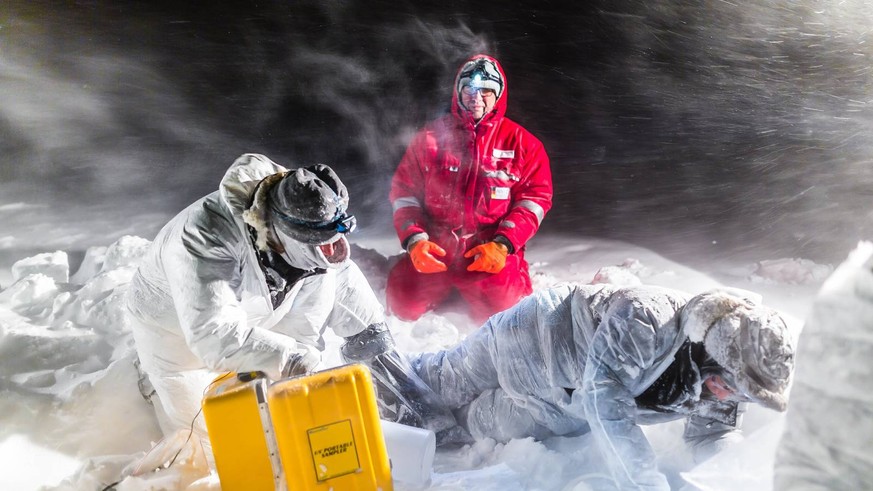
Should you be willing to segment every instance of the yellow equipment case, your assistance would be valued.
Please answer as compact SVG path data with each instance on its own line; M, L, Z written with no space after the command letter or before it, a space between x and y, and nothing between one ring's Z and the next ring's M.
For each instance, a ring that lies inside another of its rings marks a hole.
M370 370L361 364L351 364L305 376L281 380L271 385L268 390L268 404L289 490L392 491L393 487L388 457L378 413Z
M370 371L363 365L353 364L298 377L280 380L270 385L267 378L259 372L228 374L218 378L209 387L201 403L222 491L269 491L273 490L306 491L393 491L393 483Z
M221 485L222 491L272 491L284 488L281 465L266 403L268 379L261 371L223 374L210 384L202 400L202 409Z

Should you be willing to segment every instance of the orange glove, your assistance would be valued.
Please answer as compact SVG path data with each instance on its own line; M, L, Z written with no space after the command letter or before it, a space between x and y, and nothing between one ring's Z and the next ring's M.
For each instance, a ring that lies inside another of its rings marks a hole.
M428 274L442 272L447 270L447 266L442 262L434 257L434 255L442 257L446 255L446 251L435 243L427 240L421 240L413 244L409 252L412 263L416 270L421 273Z
M464 257L468 258L476 256L474 262L468 266L467 271L480 271L494 274L498 273L505 267L505 263L508 252L508 248L504 245L496 242L491 241L472 248L465 253Z

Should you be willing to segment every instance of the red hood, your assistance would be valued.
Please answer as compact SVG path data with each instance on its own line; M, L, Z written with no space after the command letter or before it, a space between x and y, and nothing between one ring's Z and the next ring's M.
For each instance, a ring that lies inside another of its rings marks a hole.
M467 59L458 69L453 85L452 112L456 119L465 125L472 126L476 124L470 112L466 111L460 104L459 95L457 88L460 75L464 65L468 62L480 58L484 58L494 63L503 79L503 87L502 92L496 102L493 110L489 113L484 115L480 123L491 121L496 121L504 117L506 111L508 91L508 85L505 73L500 63L494 58L488 55L482 54L476 54Z

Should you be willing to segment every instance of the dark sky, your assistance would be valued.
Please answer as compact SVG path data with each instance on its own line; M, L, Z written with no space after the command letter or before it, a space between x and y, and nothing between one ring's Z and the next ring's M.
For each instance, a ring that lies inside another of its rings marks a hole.
M242 152L260 152L290 167L324 161L336 167L352 192L352 205L363 226L384 224L390 215L386 186L412 131L449 107L451 80L460 61L476 51L497 55L508 72L509 115L541 138L551 157L556 192L554 208L544 224L544 231L630 240L679 259L686 253L808 258L824 262L838 262L859 239L873 237L873 147L870 143L873 76L873 9L864 2L699 2L661 1L510 2L322 1L212 2L12 1L0 5L0 228L0 248L23 248L37 241L101 246L124 232L151 238L163 221L190 202L215 189L226 167Z

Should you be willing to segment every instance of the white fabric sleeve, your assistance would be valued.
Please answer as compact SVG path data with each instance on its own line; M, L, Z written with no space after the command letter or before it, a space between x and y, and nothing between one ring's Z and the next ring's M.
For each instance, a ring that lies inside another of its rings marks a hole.
M246 313L241 306L229 282L239 267L239 261L226 245L202 234L195 241L187 234L183 243L168 244L163 257L164 267L181 328L188 346L212 371L238 371L261 370L274 379L280 378L283 367L298 350L297 344L292 338L261 328L248 325Z
M653 491L669 491L669 485L664 475L657 469L655 455L641 428L635 423L636 403L629 387L635 386L641 373L653 364L661 344L656 335L654 322L646 310L634 307L631 302L616 306L604 317L593 338L584 373L582 390L573 393L574 404L579 397L594 439L619 489L637 489Z
M493 361L490 347L494 345L492 318L486 324L474 331L461 343L454 348L433 353L423 353L411 360L412 368L424 382L438 395L445 406L455 410L469 403L487 389L495 389L499 387L497 368Z
M470 402L488 390L501 388L538 422L558 434L566 433L570 427L578 427L578 421L568 417L554 406L563 398L570 399L564 387L572 387L571 367L575 360L575 353L569 309L566 300L571 290L567 288L538 292L523 299L513 308L494 315L453 349L419 355L412 363L417 373L443 400L447 406L456 409ZM498 421L507 418L496 410L483 415ZM496 426L495 422L487 423L483 421L480 426Z
M328 318L327 323L339 337L348 337L359 333L372 324L385 322L384 309L357 264L349 259L346 265L336 271L335 296L333 307Z

